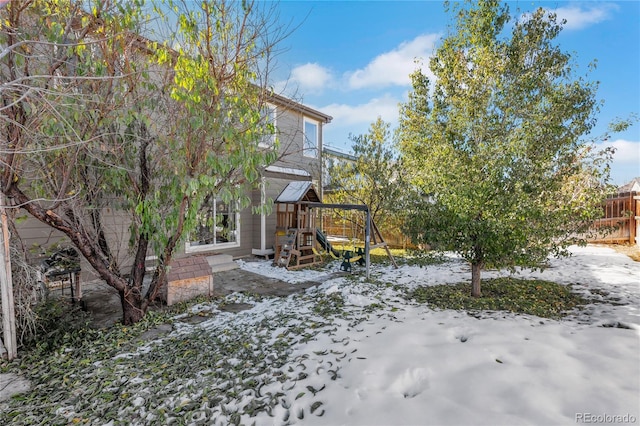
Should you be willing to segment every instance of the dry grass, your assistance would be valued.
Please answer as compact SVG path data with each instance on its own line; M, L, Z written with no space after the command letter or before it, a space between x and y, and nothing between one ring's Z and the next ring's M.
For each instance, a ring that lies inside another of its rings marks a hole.
M635 261L640 263L640 246L636 245L624 244L612 244L610 245L606 245L606 247L612 248L618 252L626 255Z

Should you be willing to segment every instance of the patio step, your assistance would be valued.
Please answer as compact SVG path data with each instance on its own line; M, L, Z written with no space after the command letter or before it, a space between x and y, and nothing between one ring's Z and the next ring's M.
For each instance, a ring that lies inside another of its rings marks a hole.
M207 260L211 268L212 273L231 270L239 267L237 263L233 261L233 257L231 255L223 254L215 254L217 255L207 256Z

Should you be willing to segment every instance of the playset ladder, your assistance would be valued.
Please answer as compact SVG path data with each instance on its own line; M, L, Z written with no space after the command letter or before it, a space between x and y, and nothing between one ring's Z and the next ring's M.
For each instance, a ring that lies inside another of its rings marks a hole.
M292 250L294 249L297 236L297 229L289 229L283 240L279 255L277 262L277 265L280 266L288 267L292 254Z

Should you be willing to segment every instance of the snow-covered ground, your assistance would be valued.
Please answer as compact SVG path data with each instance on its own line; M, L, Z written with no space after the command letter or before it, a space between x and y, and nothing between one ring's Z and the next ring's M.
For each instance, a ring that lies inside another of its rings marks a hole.
M176 317L170 335L104 356L98 348L79 363L72 349L58 353L55 362L70 366L65 378L39 384L30 396L11 405L13 424L114 424L301 425L517 425L636 424L640 423L640 263L605 247L572 248L572 258L551 259L545 272L519 271L518 275L563 283L603 300L559 321L530 316L495 312L472 316L463 311L439 310L406 299L403 292L416 286L469 281L470 267L453 255L439 265L394 267L372 264L370 282L364 279L361 266L354 275L328 278L340 265L335 262L319 269L291 271L275 267L268 261L237 261L243 269L295 283L326 280L322 285L285 298L231 294L224 304L243 303L253 307L237 313L222 311L218 302L197 304L190 309L203 321L195 324L187 314ZM485 278L509 274L501 271L486 271Z
M336 425L539 425L589 423L637 424L640 420L640 264L608 248L590 246L585 248L574 247L572 258L552 259L545 272L520 271L519 276L532 277L589 288L605 289L611 297L619 299L619 305L595 304L588 307L587 314L559 321L516 315L494 315L479 320L463 312L430 310L428 306L398 304L385 315L373 315L366 321L352 327L346 321L331 334L320 334L312 341L297 346L293 357L297 368L310 373L313 388L324 387L318 394L322 416L305 414L304 420L292 419L302 424ZM440 284L470 280L469 266L454 259L439 266L388 268L375 270L374 278L407 286ZM365 286L341 279L326 282L319 291L342 294L346 304L364 306L381 301L362 293ZM291 281L313 278L314 271L291 272L273 268L268 262L242 264L242 268ZM306 380L292 385L289 394L309 393ZM338 369L336 380L326 380L327 370ZM294 403L290 411L304 410L304 402ZM275 424L272 418L262 417L258 423ZM484 277L497 276L500 272L486 272ZM388 302L395 297L390 291Z

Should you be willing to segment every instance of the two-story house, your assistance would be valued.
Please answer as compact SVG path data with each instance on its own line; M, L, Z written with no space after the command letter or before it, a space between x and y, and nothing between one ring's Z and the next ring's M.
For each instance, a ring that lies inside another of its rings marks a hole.
M292 181L310 181L319 189L322 185L322 156L323 126L331 121L332 117L282 96L273 95L266 114L275 126L279 144L278 160L263 170L260 188L251 194L252 206L260 206L275 199L282 190ZM251 255L268 257L274 253L274 244L276 224L275 212L268 214L254 214L251 207L237 212L233 206L227 205L217 200L211 200L210 214L218 220L209 221L217 225L206 229L201 229L192 234L184 247L185 253L209 252L230 254L235 257ZM273 146L273 140L269 139L259 142L268 150Z
M291 181L311 181L320 189L322 178L322 156L323 126L331 122L332 117L280 95L272 95L266 113L274 125L279 143L277 160L272 164L267 165L262 172L260 188L251 192L252 205L241 210L212 196L201 211L212 220L203 220L203 225L185 237L185 242L178 247L175 257L194 255L206 255L225 254L235 258L254 255L267 257L273 254L276 224L276 212L255 214L252 208L270 203ZM20 214L21 218L17 223L17 228L25 248L32 250L35 257L42 256L49 248L72 246L63 234L24 214ZM110 240L120 247L122 265L127 266L128 255L126 232L130 220L115 207L104 209L103 220ZM83 261L81 281L93 279L96 275L87 263ZM266 149L274 149L275 134L269 139L258 141Z
M274 126L277 135L256 141L265 149L276 149L274 143L276 136L279 142L277 159L274 163L265 165L261 172L260 189L251 192L252 206L240 210L235 203L226 203L212 195L207 198L205 204L199 213L202 218L200 226L188 235L183 236L184 241L176 248L175 257L199 254L227 254L234 257L257 255L266 256L273 252L276 214L253 214L254 207L269 204L290 181L312 181L320 188L322 179L322 144L323 126L331 121L331 117L284 96L272 94L267 97L267 108L263 109L265 116ZM113 248L109 254L122 269L131 266L128 229L132 219L119 209L119 194L115 193L112 202L100 207L100 222L106 233L105 237ZM22 211L16 210L21 220L15 221L23 245L37 257L48 253L50 248L72 246L64 234L40 222ZM126 43L126 52L118 52L128 58L122 63L146 63L145 58L160 49L166 50L169 57L179 56L172 49L157 45L144 37L133 33L126 33L123 39ZM152 66L144 69L160 81L165 78L170 78L172 72L168 65L154 61ZM83 262L82 274L88 278L93 275L92 270ZM68 27L81 26L83 21L79 19L70 19ZM70 73L77 71L72 66ZM77 61L68 61L74 65Z

